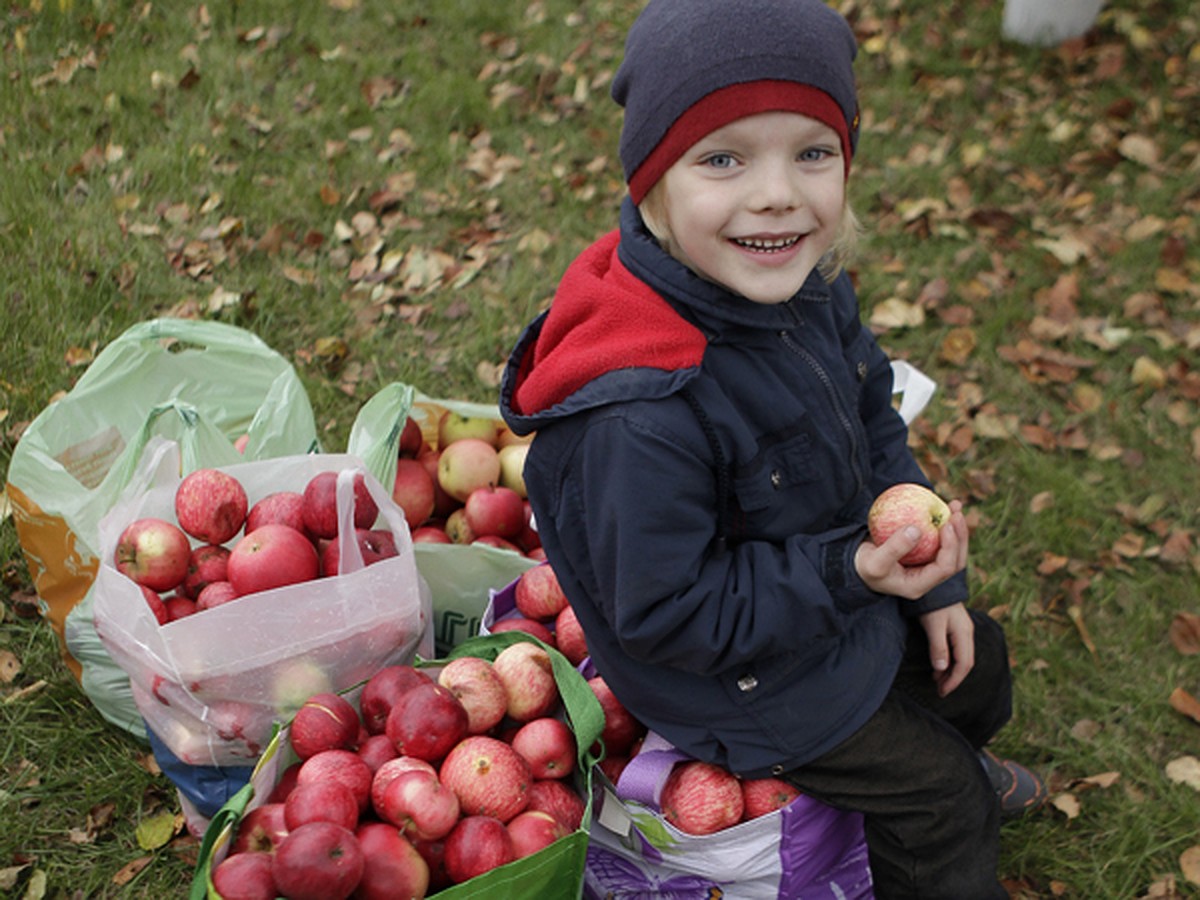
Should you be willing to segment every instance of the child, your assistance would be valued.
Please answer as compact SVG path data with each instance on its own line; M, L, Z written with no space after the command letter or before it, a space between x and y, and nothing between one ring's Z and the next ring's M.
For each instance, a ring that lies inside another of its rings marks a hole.
M916 543L903 531L876 547L864 526L872 500L891 483L927 482L906 445L906 428L892 406L891 364L859 319L855 294L841 267L857 229L845 193L858 136L853 35L844 19L819 0L651 0L631 30L612 94L626 111L619 149L629 188L618 228L585 251L565 273L550 309L527 328L514 351L500 391L503 417L519 433L537 432L523 473L545 549L586 632L592 659L619 699L642 721L682 750L746 777L780 776L833 806L862 812L877 897L1006 898L996 876L1000 816L1042 802L1045 787L1028 771L981 750L1010 716L1010 681L1003 633L990 618L965 609L968 531L957 501L934 561L915 568L897 563Z

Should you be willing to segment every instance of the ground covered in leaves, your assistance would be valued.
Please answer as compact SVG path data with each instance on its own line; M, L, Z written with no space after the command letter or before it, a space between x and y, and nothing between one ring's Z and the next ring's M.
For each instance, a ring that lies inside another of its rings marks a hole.
M1051 48L1021 47L1000 35L1001 0L839 0L857 32L863 127L850 190L867 235L853 269L866 317L889 350L933 377L939 390L913 428L913 446L942 494L965 501L972 526L972 582L977 602L1006 625L1017 684L1017 711L998 748L1044 770L1054 791L1051 809L1005 828L1002 872L1013 897L1160 898L1200 896L1200 411L1200 234L1200 14L1189 0L1112 0L1088 35ZM607 92L636 3L629 0L372 4L349 0L301 4L12 0L1 8L0 232L5 318L0 340L0 469L34 416L71 386L105 345L135 322L158 315L214 319L251 329L294 363L313 401L326 449L342 450L357 408L386 384L402 380L435 397L492 400L501 363L524 323L546 303L566 262L613 223L623 187L615 150L620 117ZM58 658L55 635L31 617L29 576L5 507L0 547L7 601L0 639L0 819L22 827L0 829L0 890L19 896L181 896L195 855L171 788L144 747L102 722Z

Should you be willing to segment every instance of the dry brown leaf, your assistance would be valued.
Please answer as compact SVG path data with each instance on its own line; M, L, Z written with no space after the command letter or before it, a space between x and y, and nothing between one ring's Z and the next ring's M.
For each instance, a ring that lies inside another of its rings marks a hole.
M1175 649L1180 653L1188 656L1200 653L1200 615L1190 612L1176 612L1168 630L1168 636Z
M1093 656L1097 655L1098 651L1083 617L1082 607L1076 603L1068 607L1067 612L1069 617L1076 628L1084 645Z
M1200 701L1182 687L1176 687L1170 695L1169 700L1171 707L1181 714L1190 718L1200 724Z
M1073 819L1078 817L1081 812L1081 803L1073 793L1064 793L1058 794L1051 798L1050 803L1058 810L1066 815L1068 819Z
M1185 878L1189 883L1200 885L1200 845L1193 845L1182 852L1180 856L1180 867Z
M1144 135L1133 133L1122 138L1118 145L1118 152L1126 158L1150 168L1154 168L1159 164L1160 152L1158 146L1153 139Z
M112 881L115 885L122 886L126 885L153 861L153 856L144 856L135 859L128 863L114 874Z

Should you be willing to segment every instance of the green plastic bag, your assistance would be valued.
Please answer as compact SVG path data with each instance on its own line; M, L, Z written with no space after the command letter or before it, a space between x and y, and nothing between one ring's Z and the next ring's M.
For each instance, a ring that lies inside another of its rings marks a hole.
M441 900L525 900L542 897L563 900L582 897L589 828L591 823L593 776L598 759L590 753L604 728L604 711L584 678L563 655L530 636L516 631L470 638L456 646L446 658L432 661L417 660L418 667L436 668L459 656L476 656L493 661L502 649L519 641L532 641L548 649L567 721L576 737L579 764L574 785L586 803L583 819L578 830L536 853L430 895ZM216 814L202 840L196 873L191 887L190 900L222 900L211 884L212 869L223 859L243 814L255 805L254 798L268 796L284 770L294 759L285 730L276 735L260 760L249 783Z
M433 605L433 633L438 654L445 654L460 641L478 634L490 588L508 584L537 562L512 551L481 545L456 545L417 543L414 547L418 569L430 588ZM464 415L500 419L498 407L468 402L432 399L401 383L393 383L380 391L362 406L352 427L347 452L363 460L368 470L385 486L394 484L400 436L410 414L421 426L428 442L435 447L438 421L446 409Z
M91 622L91 590L98 569L99 523L128 485L151 438L160 436L179 443L183 470L313 452L319 445L311 404L292 365L255 335L236 327L213 322L165 318L139 323L106 346L68 394L48 407L29 425L14 451L7 475L7 489L20 542L44 614L59 636L65 660L101 713L109 720L141 737L145 731L128 689L128 679L100 644ZM234 446L234 440L246 436L243 455Z

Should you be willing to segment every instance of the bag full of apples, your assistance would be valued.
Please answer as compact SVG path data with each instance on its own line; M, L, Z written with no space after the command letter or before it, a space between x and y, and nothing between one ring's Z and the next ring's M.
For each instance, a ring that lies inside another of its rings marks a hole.
M428 596L415 565L410 536L402 514L389 495L353 455L312 454L196 470L182 477L177 443L154 440L149 446L130 488L101 523L101 558L94 605L94 625L107 650L128 676L137 710L154 736L185 766L250 766L262 754L273 733L314 693L345 690L390 664L411 661L419 650L430 653Z
M532 525L522 470L531 438L515 436L505 425L495 405L429 398L408 385L393 382L364 403L351 429L347 451L362 458L379 482L390 487L393 499L403 510L412 533L418 569L429 584L433 603L433 631L438 655L445 655L458 643L477 634L490 588L508 583L543 558L536 529Z
M386 666L355 691L312 695L271 745L247 787L218 813L203 841L192 896L234 898L423 898L508 900L581 896L588 836L594 743L601 732L605 715L581 675L557 652L519 633L468 639L443 660Z

